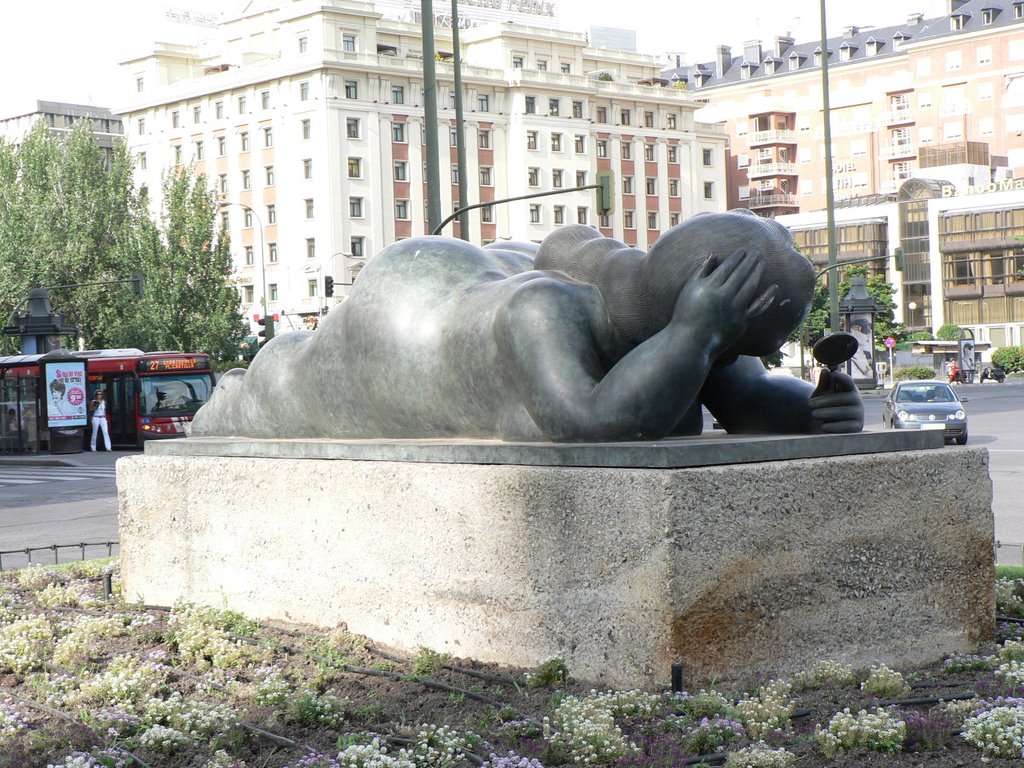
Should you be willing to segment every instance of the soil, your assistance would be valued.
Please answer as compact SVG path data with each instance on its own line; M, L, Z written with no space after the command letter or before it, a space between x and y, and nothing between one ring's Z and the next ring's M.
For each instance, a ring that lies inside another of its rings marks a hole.
M408 743L424 724L446 725L459 731L471 731L480 737L472 755L447 764L453 768L478 765L493 753L535 758L545 767L565 764L567 760L538 735L508 736L501 723L512 720L542 722L565 695L587 696L592 686L570 678L563 683L529 686L525 670L423 653L414 658L376 645L372 640L335 632L333 645L326 642L327 632L307 627L261 625L239 641L245 646L264 650L272 663L286 670L295 690L312 689L345 699L345 720L331 728L301 719L292 705L261 706L229 681L251 682L255 669L250 665L213 674L176 660L177 650L166 609L148 608L155 621L129 635L105 639L91 650L88 664L77 671L48 667L49 673L92 674L116 656L128 654L151 659L155 650L173 669L171 688L189 697L213 696L236 707L245 726L169 755L147 752L131 734L113 741L84 725L85 712L67 711L34 682L39 673L0 673L0 702L12 694L30 720L29 728L8 739L0 732L0 768L30 768L61 765L73 751L118 744L151 768L261 768L334 767L329 761L311 762L310 753L333 756L345 745L370 733L379 734L394 750ZM903 752L888 754L859 750L827 759L813 737L816 725L826 725L836 711L868 709L891 703L865 694L855 685L792 692L795 705L791 731L770 740L795 754L797 768L883 766L946 768L981 765L983 754L958 735L959 722L941 712L934 698L1011 696L1017 692L991 671L946 672L940 662L926 667L900 670L914 689L898 699L930 697L934 700L893 704L910 724ZM614 764L623 768L663 768L694 763L698 757L663 727L667 709L647 718L618 722L626 736L647 751ZM110 607L43 609L31 590L19 591L22 615L46 611L56 623L76 616L129 611L115 600ZM986 766L1018 765L1020 760L984 759ZM202 686L204 678L228 686L222 690ZM217 748L228 753L221 763L210 763ZM730 751L750 745L745 738L727 745ZM724 764L724 754L705 757L708 763ZM720 689L721 693L736 699L746 691ZM978 651L991 654L999 650L993 645Z

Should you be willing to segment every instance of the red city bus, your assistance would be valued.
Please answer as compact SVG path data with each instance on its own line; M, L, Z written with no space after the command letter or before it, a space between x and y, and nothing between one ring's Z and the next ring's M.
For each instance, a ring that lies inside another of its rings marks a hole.
M91 401L98 388L105 390L111 441L117 447L141 447L145 440L181 437L197 410L210 398L215 382L208 355L176 352L146 353L136 349L108 349L79 352L60 350L64 358L85 361L87 374L87 399ZM45 412L39 398L44 395L43 368L46 355L0 357L0 401L5 415L12 410L17 414L9 418L14 429L0 430L18 433L19 440L10 443L20 446L22 452L32 450L46 440L45 423L38 425L39 435L26 425L25 414L31 415L31 425L36 423L36 415Z

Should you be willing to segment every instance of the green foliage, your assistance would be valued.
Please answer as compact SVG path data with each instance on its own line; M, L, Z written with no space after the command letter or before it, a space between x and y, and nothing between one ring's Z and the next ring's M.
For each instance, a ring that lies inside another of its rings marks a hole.
M1007 346L995 350L992 354L992 362L1007 372L1012 372L1024 370L1024 347L1020 346Z
M895 369L893 376L895 381L933 379L936 375L935 371L931 368L926 366L911 366Z
M957 341L964 336L964 330L958 325L951 323L946 323L939 328L936 333L936 339L942 341Z
M446 662L451 659L451 655L447 653L440 653L425 647L421 647L419 653L413 660L413 677L427 677L438 672Z
M542 663L531 672L527 673L526 677L528 688L535 688L547 686L564 686L568 678L568 669L564 661L560 658L552 658Z
M906 335L904 327L896 323L894 317L895 302L893 298L896 289L880 275L868 276L868 268L864 265L855 265L845 268L843 278L837 287L840 301L849 291L851 277L865 277L867 293L877 302L880 311L874 316L875 328L875 338L879 343L889 335L902 341ZM823 282L817 282L815 287L810 311L801 330L796 331L791 337L790 341L799 341L802 334L806 334L805 340L808 344L812 344L823 336L830 327L829 293L827 285Z
M926 331L919 331L912 334L909 339L911 341L929 341L933 340L932 334Z
M216 358L235 357L244 334L238 292L230 283L232 267L227 236L215 231L218 204L204 177L178 170L164 182L165 207L158 222L151 219L146 194L133 186L133 160L122 143L109 150L99 147L88 121L80 121L67 136L57 136L40 120L17 146L0 140L0 316L6 318L21 307L30 288L70 285L50 292L55 311L63 315L66 324L77 326L87 348L137 347L150 350L167 349L212 353ZM135 296L128 281L136 271L142 274L147 289L141 298ZM0 352L15 352L20 340L8 336L0 341Z

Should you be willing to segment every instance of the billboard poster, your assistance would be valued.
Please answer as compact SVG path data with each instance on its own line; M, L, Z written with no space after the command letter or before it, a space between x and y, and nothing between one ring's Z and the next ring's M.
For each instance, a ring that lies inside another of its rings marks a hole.
M47 427L51 429L70 427L85 427L88 421L86 394L86 362L64 361L45 364L45 381L47 397Z

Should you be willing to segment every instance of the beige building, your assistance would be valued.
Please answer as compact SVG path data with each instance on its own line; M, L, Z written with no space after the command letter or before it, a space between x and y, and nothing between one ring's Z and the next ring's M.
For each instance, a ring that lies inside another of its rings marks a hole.
M221 198L236 254L237 280L246 312L259 313L264 283L269 311L281 314L286 328L340 300L365 259L399 238L425 234L424 97L421 27L406 15L388 15L360 0L255 2L220 27L220 42L200 48L161 45L149 56L123 64L133 93L117 111L124 116L127 140L138 161L138 180L156 194L167 169L190 164L208 176ZM598 216L594 189L482 208L469 214L469 239L480 244L500 239L538 240L558 225L582 222L640 248L648 248L663 230L697 212L724 209L726 135L722 126L696 122L694 114L700 106L686 90L668 87L655 57L588 47L586 36L521 23L524 12L546 13L549 3L520 3L520 23L493 23L461 30L465 121L466 168L457 163L452 31L441 26L435 32L443 216L457 207L459 184L468 184L469 204L595 183L598 170L615 171L617 200L612 215ZM336 298L322 297L324 276L335 278ZM459 234L458 224L450 224L443 233Z

